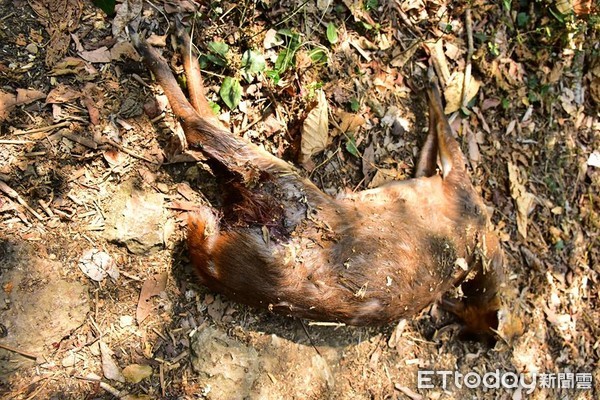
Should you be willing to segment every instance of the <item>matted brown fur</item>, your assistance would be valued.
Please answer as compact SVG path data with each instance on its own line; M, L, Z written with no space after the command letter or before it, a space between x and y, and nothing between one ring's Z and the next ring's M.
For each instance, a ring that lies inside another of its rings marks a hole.
M203 284L237 301L290 315L324 321L338 321L353 325L383 324L414 315L425 307L441 299L453 287L468 279L463 300L445 298L442 304L465 320L471 330L480 333L496 327L497 295L502 280L503 256L498 240L490 226L486 208L471 183L460 148L452 136L436 85L432 84L428 92L430 115L429 133L423 148L414 179L390 183L378 188L332 198L321 191L291 165L223 129L207 108L196 58L192 57L187 34L180 26L178 30L192 101L188 102L163 58L135 34L131 36L134 44L166 93L174 113L180 118L189 146L200 150L237 178L238 203L229 205L230 210L237 210L236 223L223 224L215 211L207 207L188 219L188 242L191 259ZM439 157L441 174L435 164Z

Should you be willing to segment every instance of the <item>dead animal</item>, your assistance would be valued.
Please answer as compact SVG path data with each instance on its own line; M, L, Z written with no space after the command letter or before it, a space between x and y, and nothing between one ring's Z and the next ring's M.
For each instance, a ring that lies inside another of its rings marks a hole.
M135 33L130 36L134 45L166 94L174 114L180 119L189 147L199 150L229 174L226 183L238 194L229 200L229 211L234 211L234 217L225 218L208 206L189 216L187 237L190 257L204 285L239 302L289 315L321 321L335 321L353 325L378 325L413 316L432 303L440 301L443 306L461 317L472 332L484 333L497 327L498 294L503 278L503 252L493 231L482 199L471 183L463 155L445 117L437 85L432 83L428 90L429 132L422 149L413 179L388 183L378 188L332 197L324 193L290 164L222 128L212 112L205 97L197 59L192 53L189 35L180 25L177 30L188 84L189 100L184 95L169 67L160 54ZM461 283L463 297L457 298L447 294Z

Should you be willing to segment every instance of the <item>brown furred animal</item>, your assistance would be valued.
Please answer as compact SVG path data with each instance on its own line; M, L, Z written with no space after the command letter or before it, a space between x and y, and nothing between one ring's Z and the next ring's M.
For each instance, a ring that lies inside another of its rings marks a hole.
M442 305L463 318L470 330L476 333L485 333L497 327L498 293L503 277L503 253L497 237L492 230L484 203L470 182L463 156L444 114L437 85L433 84L429 90L429 131L418 162L415 178L386 184L378 188L332 198L320 190L294 167L257 146L233 135L222 128L212 113L204 96L198 63L191 52L190 39L181 25L176 32L182 45L184 66L188 79L190 102L186 98L164 59L136 34L131 34L132 42L164 90L174 113L181 121L189 146L200 151L227 171L237 184L227 183L238 193L231 200L230 211L235 211L235 217L222 217L209 207L189 217L187 233L190 257L204 285L237 301L281 313L321 321L337 321L352 325L370 325L383 324L414 315L432 303L442 300ZM456 299L444 295L463 282L463 299ZM441 174L436 166L439 157Z

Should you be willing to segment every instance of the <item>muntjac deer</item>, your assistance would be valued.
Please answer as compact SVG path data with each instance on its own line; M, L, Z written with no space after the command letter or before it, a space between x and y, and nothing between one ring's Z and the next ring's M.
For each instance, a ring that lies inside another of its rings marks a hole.
M197 59L193 56L189 36L180 25L176 31L181 47L190 100L185 96L164 59L135 33L131 34L132 42L166 94L174 114L180 119L189 147L199 150L228 174L225 184L238 194L228 200L226 212L218 213L208 206L189 216L187 238L190 256L202 283L236 301L284 314L321 321L337 321L352 325L377 325L412 316L437 301L464 320L468 329L474 333L488 333L497 327L498 294L503 278L503 253L497 237L493 232L483 200L471 184L463 156L444 114L437 85L431 83L428 92L429 114L429 132L422 149L413 179L389 183L377 188L330 198L300 173L295 167L224 129L216 119L206 100ZM462 284L463 297L459 299L449 296L448 291Z

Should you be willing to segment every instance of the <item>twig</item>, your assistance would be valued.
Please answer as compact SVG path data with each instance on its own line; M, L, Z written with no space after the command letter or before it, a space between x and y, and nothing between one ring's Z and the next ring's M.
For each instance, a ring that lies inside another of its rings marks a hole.
M35 142L28 140L6 140L2 139L4 140L0 140L0 144L15 145L26 144Z
M161 390L162 397L164 398L166 394L165 382L164 377L164 365L165 364L161 363L159 365L159 379Z
M123 398L125 394L107 383L102 381L102 378L95 374L91 373L85 376L76 376L76 378L87 381L100 383L99 384L100 387L112 395L118 398Z
M0 343L0 348L11 352L16 353L28 358L35 360L38 358L38 355L28 352L18 349Z
M252 36L251 39L255 37L272 28L274 28L286 22L292 18L306 6L310 0L306 0L302 3L283 19L276 23L270 25L266 25L263 29Z
M37 387L37 389L29 395L26 399L27 400L31 400L36 398L39 393L49 384L50 380L51 379L45 379L43 383Z
M466 11L465 15L466 23L465 21L466 28L468 49L466 63L465 72L463 81L461 107L466 108L468 100L468 89L471 78L472 63L472 59L474 51L473 39L472 24L471 9L469 6Z
M15 132L15 135L24 135L42 132L45 132L70 125L70 122L66 121L62 122L44 127L32 129L33 130Z
M106 139L104 142L111 145L135 158L143 160L148 162L152 164L158 164L157 162L149 159L136 153L135 152L124 147L110 139Z
M319 350L316 346L303 321L301 320L299 320L307 337L311 345L316 352L320 357L323 357Z
M70 140L89 148L94 150L97 149L98 145L96 142L83 136L77 135L70 132L64 132L63 131L62 136Z
M337 327L341 327L346 326L346 324L337 322L323 322L315 321L311 321L307 324L310 326L322 326Z
M15 12L12 12L7 15L1 18L0 17L0 21L3 21L13 16L14 14L15 16Z
M51 218L55 217L54 216L54 214L52 210L49 206L44 200L40 199L38 202L46 214Z
M0 180L0 191L4 192L7 195L11 198L15 200L25 208L40 221L44 221L44 218L29 206L17 192L11 188L4 182Z

